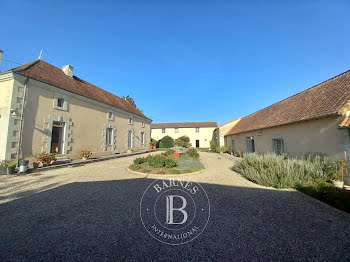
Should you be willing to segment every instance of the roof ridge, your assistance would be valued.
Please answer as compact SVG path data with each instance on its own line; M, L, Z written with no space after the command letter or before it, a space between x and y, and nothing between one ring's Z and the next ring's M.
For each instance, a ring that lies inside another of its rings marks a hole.
M274 105L278 104L288 99L296 96L307 91L320 85L336 78L347 73L350 73L350 70L347 70L331 78L321 82L306 89L288 97L274 103L261 109L243 117L242 118L242 119L259 112Z
M8 71L22 72L20 71L28 70L28 69L36 64L42 60L38 59L37 59L19 66L11 69ZM20 67L24 66L23 67L23 68Z
M10 70L14 72L37 80L42 82L62 88L74 93L84 96L89 97L89 98L112 106L144 118L151 119L145 116L141 110L135 107L131 104L117 95L106 90L79 77L73 74L73 78L69 81L71 85L75 85L79 83L89 86L96 89L95 92L99 93L98 97L84 94L70 88L66 88L59 84L48 81L42 79L36 75L31 74L31 71L37 69L32 67L40 63L39 67L50 68L49 70L56 70L54 71L58 70L63 73L63 72L60 68L41 59L36 60L32 61ZM106 97L108 99L102 99Z

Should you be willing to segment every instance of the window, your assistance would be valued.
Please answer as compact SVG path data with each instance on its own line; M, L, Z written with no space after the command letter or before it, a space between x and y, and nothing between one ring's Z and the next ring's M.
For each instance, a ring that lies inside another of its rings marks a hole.
M162 128L162 133L165 133L165 128Z
M61 93L55 93L54 99L53 102L53 108L60 110L67 111L68 111L68 99L66 95Z
M145 123L143 121L142 123L142 127L145 127Z
M235 144L233 139L231 142L231 152L235 152L236 151L235 148Z
M133 120L130 116L129 121L130 126L132 123L133 125Z
M145 145L145 132L142 131L141 134L141 145Z
M112 141L113 135L113 129L111 128L107 128L106 131L106 145L108 146L112 145L112 143L113 139Z
M179 133L179 129L177 128L175 128L175 133Z
M110 111L108 113L108 120L114 120L114 113Z
M273 145L273 150L275 154L280 155L283 153L284 153L284 143L283 139L272 139Z
M255 152L255 146L254 137L247 137L246 139L246 143L247 151L248 153L252 153Z
M57 107L63 108L64 106L64 99L62 98L58 98L57 101Z
M199 133L199 127L196 127L195 130L196 133Z

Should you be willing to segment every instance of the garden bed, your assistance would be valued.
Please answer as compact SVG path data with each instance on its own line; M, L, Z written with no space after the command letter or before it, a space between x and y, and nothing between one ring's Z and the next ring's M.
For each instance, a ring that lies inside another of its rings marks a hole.
M233 170L239 173L244 177L253 182L264 186L278 188L293 188L298 190L330 205L337 208L350 213L350 196L346 194L343 189L335 187L331 182L333 180L342 180L346 167L346 162L342 160L335 161L327 158L318 156L314 157L309 157L304 160L292 158L285 155L279 156L273 154L259 155L254 153L245 155L243 160L237 163L233 166Z
M198 152L194 149L190 149L185 152L187 153L181 153L179 158L175 158L174 155L175 151L170 149L165 152L155 155L150 155L146 157L140 157L135 159L132 165L128 166L130 170L142 173L161 174L176 174L191 173L199 171L205 168L200 161Z

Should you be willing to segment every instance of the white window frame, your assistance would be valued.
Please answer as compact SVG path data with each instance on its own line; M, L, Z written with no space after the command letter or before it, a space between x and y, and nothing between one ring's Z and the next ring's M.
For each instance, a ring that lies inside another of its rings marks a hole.
M164 133L166 133L166 128L162 128L161 132Z
M175 128L175 133L179 133L179 128Z
M112 146L113 144L113 128L108 127L107 129L106 127L106 146Z
M145 122L142 122L142 125L140 126L145 127Z
M133 118L131 116L128 121L129 125L132 125L133 123Z
M283 138L273 138L272 141L272 145L273 151L276 155L280 155L284 153L285 153L285 149L284 142Z
M108 110L107 115L108 120L112 120L113 122L114 118L114 112L113 111L109 111Z
M66 111L68 110L68 103L67 96L59 93L55 93L54 102L54 106L53 104L54 109L56 109ZM59 99L63 100L63 106L58 106L58 103Z
M141 137L140 141L141 139L141 144L142 146L145 145L145 131L141 131Z
M246 143L247 153L252 153L256 152L255 141L254 137L246 137Z
M199 127L195 127L195 132L198 133L200 132L200 128Z

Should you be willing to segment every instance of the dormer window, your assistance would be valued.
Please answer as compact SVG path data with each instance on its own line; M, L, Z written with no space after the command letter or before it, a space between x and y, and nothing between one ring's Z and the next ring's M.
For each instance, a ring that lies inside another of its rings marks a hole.
M130 116L129 121L130 126L132 123L133 125L133 120Z

